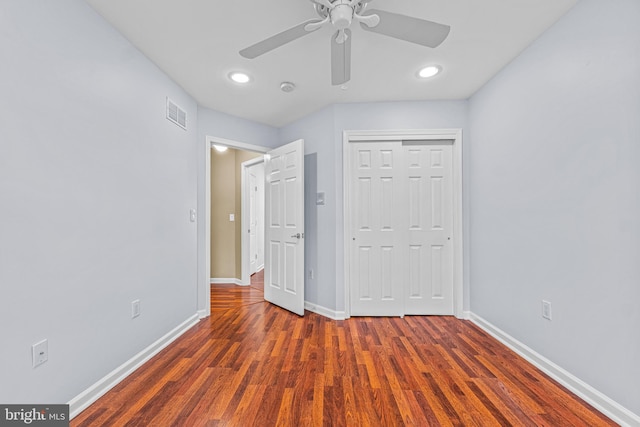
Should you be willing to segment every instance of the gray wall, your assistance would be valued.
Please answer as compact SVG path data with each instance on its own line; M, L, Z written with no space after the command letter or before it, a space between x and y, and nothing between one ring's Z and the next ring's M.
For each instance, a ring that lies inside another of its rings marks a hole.
M279 130L271 126L255 122L209 109L201 107L198 110L198 140L203 142L206 136L212 136L255 145L270 147L275 147L279 145Z
M578 5L471 99L471 125L470 168L472 311L631 410L640 415L640 264L640 25L640 3L636 0L582 0ZM553 321L541 317L541 299L552 301Z
M0 358L0 403L65 403L196 312L196 224L189 222L189 209L196 207L196 103L81 0L3 0L0 4L0 158ZM165 119L165 99L167 95L187 111L191 126L187 132ZM45 337L49 340L49 361L34 370L31 365L31 345ZM141 299L141 317L131 320L131 300Z

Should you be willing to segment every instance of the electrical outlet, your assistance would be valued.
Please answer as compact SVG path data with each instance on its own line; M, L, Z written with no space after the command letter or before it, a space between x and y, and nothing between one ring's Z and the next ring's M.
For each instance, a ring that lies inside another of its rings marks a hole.
M131 317L134 318L138 317L140 314L140 300L138 299L131 302Z
M552 320L552 311L551 302L543 300L542 303L542 317L549 320Z
M44 340L32 345L32 363L34 368L44 363L48 360L48 340L44 338Z

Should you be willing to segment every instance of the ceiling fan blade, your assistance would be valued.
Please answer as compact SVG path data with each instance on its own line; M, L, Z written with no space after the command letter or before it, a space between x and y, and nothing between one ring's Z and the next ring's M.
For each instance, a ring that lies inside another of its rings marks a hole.
M310 20L275 35L255 44L244 49L239 52L241 56L249 59L253 59L279 47L313 32L321 27L314 28L312 26L309 32L305 27L309 24L320 22L319 20Z
M351 61L351 32L349 29L345 29L346 40L342 43L338 43L336 40L340 31L335 33L331 39L331 65L332 85L340 85L350 81Z
M434 48L440 45L446 38L450 31L450 26L405 15L398 14L385 11L372 9L367 11L362 14L364 16L375 14L380 17L380 21L377 26L371 27L361 24L361 26L364 30L377 33L428 47Z

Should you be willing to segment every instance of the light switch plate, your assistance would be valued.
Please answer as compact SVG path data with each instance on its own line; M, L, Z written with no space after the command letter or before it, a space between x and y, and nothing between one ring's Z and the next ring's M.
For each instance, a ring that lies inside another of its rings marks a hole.
M48 360L48 340L44 338L44 340L32 345L32 363L34 368L44 363Z
M325 193L323 192L318 192L317 194L316 201L316 205L324 205L325 203Z
M552 311L551 302L543 300L542 303L542 317L549 320L552 320Z
M139 316L140 316L140 301L141 300L137 299L131 302L131 318L135 318Z

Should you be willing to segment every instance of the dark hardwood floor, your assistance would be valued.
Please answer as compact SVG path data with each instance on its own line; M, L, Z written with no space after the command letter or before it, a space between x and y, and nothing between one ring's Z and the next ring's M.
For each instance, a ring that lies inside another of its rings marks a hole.
M309 312L299 317L263 301L261 276L254 276L255 282L250 288L231 285L212 285L211 318L202 321L74 419L71 426L414 426L611 426L615 424L471 323L448 317L354 318L344 321L334 321Z

